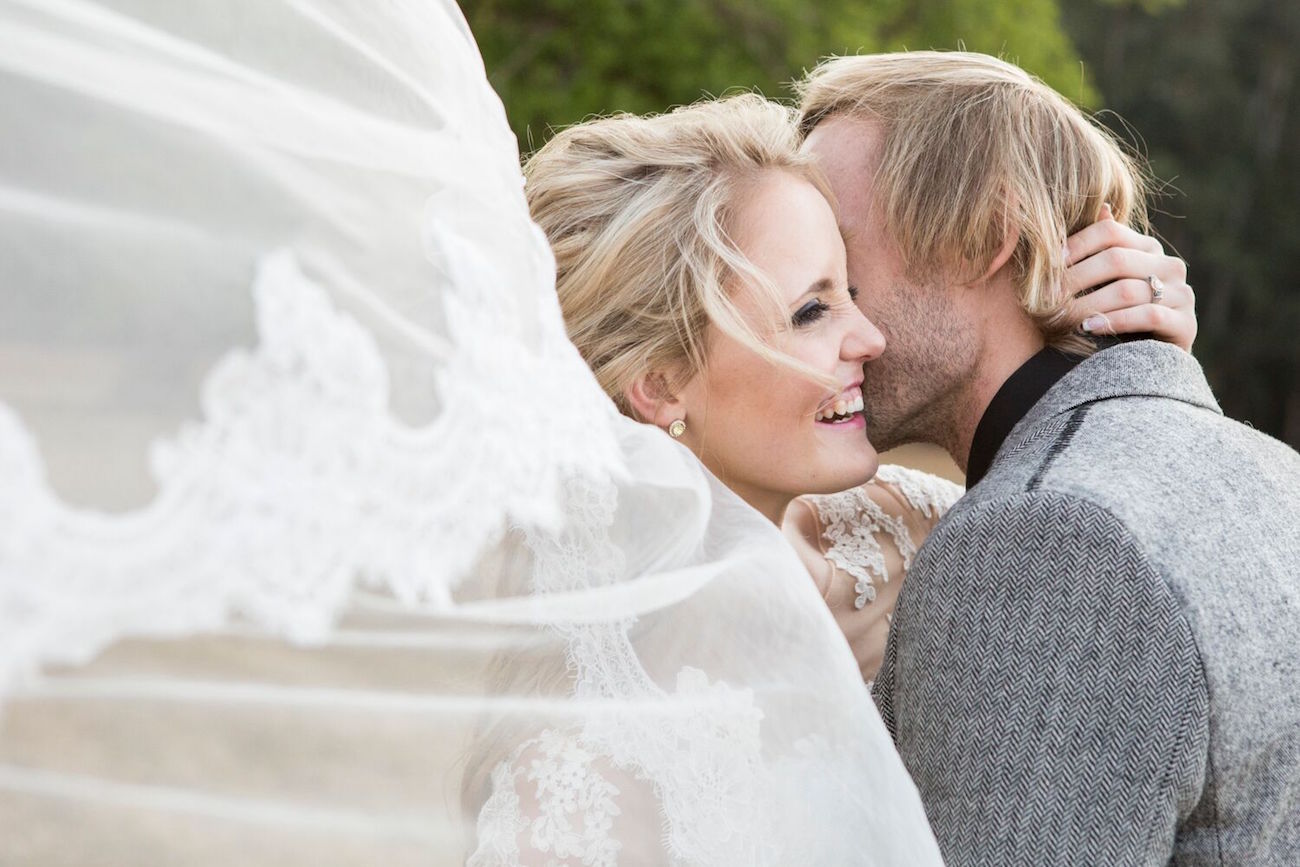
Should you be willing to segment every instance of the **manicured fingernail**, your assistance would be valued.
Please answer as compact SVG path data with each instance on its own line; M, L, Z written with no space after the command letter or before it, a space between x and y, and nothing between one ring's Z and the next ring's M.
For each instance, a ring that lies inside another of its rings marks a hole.
M1082 322L1080 327L1083 332L1090 334L1104 327L1105 322L1105 318L1098 313L1089 317Z
M1102 219L1113 219L1114 211L1113 207L1108 201L1103 204L1103 210Z

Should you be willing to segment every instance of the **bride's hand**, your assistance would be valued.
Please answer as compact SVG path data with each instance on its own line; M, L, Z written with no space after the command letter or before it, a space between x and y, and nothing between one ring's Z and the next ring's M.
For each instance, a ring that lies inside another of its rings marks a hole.
M1093 287L1100 288L1075 300L1071 306L1072 319L1087 333L1105 335L1148 332L1189 352L1197 332L1193 289L1186 283L1186 263L1177 257L1166 255L1159 241L1114 221L1108 206L1104 206L1099 220L1069 237L1067 241L1068 256L1064 287L1072 296ZM1154 277L1164 295L1156 302L1150 277Z

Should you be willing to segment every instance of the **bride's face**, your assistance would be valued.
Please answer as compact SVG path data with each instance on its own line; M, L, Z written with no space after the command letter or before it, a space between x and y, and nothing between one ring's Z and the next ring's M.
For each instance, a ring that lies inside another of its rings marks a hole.
M861 400L864 362L880 355L885 338L858 310L847 282L845 250L831 206L814 186L792 175L776 171L759 183L741 210L731 234L740 249L779 289L790 329L773 328L758 289L748 284L734 287L733 299L773 348L832 378L837 385L831 389L788 367L771 362L741 342L710 327L706 366L679 391L688 422L684 440L716 475L757 509L776 519L792 497L806 493L839 491L868 480L877 468L877 456L866 436Z

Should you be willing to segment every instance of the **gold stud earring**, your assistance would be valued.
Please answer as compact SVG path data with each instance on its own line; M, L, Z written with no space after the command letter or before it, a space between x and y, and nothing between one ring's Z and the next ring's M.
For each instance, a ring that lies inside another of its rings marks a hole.
M667 431L672 438L676 439L682 436L686 429L686 422L682 419L676 419L668 427Z

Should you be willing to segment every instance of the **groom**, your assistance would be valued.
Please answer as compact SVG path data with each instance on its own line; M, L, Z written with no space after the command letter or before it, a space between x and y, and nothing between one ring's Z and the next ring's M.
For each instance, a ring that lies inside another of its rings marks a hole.
M887 336L887 351L865 369L870 438L882 450L915 440L942 444L967 473L968 493L936 528L917 557L901 593L874 697L923 798L946 860L953 865L1300 864L1300 455L1274 440L1223 416L1194 358L1173 347L1143 339L1091 352L1059 317L1063 237L1092 221L1104 201L1123 219L1142 205L1139 175L1114 143L1057 94L1009 64L978 54L918 52L836 59L823 64L804 85L799 124L836 193L858 303ZM1157 304L1162 285L1155 274L1143 288Z

